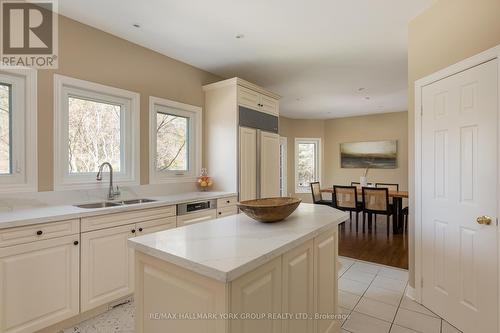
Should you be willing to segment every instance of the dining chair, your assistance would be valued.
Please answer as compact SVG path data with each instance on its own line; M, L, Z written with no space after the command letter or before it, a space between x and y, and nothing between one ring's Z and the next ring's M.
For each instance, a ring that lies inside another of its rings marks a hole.
M375 186L377 188L386 188L390 191L399 191L399 184L387 183L376 183Z
M393 205L389 203L389 190L386 188L381 188L363 187L362 190L363 217L363 225L364 227L365 214L386 215L387 219L387 236L389 236L390 226L390 216L394 214ZM377 222L375 218L375 225Z
M351 186L356 186L359 192L360 190L361 192L362 187L360 182L351 181ZM373 187L375 185L372 183L367 183L368 188L369 187Z
M356 186L342 186L334 185L333 190L335 201L335 207L343 211L349 211L351 219L350 220L352 225L352 213L354 212L356 215L356 232L358 232L359 213L363 211L363 207L361 202L358 202L358 195Z
M320 184L319 182L311 182L310 184L312 197L313 201L314 204L318 204L332 206L334 201L330 200L323 200L321 193L321 189Z

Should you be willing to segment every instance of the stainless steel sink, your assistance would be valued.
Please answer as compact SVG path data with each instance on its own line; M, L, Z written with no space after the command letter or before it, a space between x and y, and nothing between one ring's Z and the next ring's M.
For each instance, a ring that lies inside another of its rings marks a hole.
M91 203L87 204L75 205L77 207L81 208L90 209L103 208L120 206L125 205L139 204L144 203L148 203L157 201L158 200L146 199L132 199L130 200L126 200L115 202L110 202L106 201L106 202Z
M132 199L130 200L125 200L120 203L123 203L125 205L135 204L148 203L152 202L156 202L158 200L146 199Z
M100 208L113 207L120 206L123 204L111 202L99 202L97 203L91 203L87 204L75 205L77 207L87 209L93 209Z

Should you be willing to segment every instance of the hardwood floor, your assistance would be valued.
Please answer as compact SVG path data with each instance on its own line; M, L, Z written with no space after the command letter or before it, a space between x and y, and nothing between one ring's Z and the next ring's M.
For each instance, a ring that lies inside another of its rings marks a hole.
M339 255L352 258L386 265L406 269L408 269L408 234L406 233L393 235L392 230L392 217L391 220L391 226L389 236L387 238L386 220L386 216L379 216L376 223L372 226L372 230L368 230L368 221L366 227L365 232L363 232L362 225L362 216L360 213L359 222L359 230L356 234L356 227L355 216L353 213L353 219L352 223L348 220L339 227Z

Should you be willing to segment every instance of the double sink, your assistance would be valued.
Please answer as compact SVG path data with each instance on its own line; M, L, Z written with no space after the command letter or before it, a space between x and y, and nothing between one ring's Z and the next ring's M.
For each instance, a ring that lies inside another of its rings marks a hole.
M105 208L110 207L114 207L128 205L147 203L149 203L157 201L158 200L146 199L130 199L132 200L114 201L109 201L93 203L83 204L79 205L75 205L75 207L87 209Z

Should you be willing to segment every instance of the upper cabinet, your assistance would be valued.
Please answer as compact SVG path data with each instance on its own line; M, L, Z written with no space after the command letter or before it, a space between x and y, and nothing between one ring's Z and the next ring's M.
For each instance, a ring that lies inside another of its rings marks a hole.
M275 98L258 92L240 85L238 85L238 105L246 107L255 110L271 114L277 116L279 115L279 101Z

